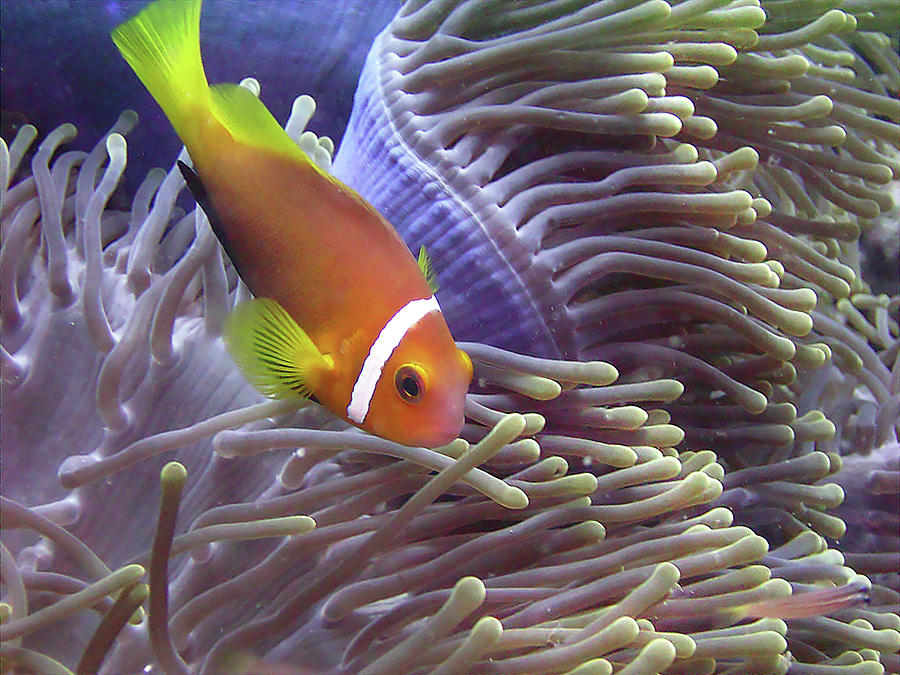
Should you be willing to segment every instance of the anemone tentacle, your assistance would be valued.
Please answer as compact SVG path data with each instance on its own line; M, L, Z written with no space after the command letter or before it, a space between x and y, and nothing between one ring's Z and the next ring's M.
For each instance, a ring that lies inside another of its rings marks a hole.
M237 373L221 346L221 319L247 293L198 210L186 215L175 205L184 186L179 170L151 170L126 211L113 198L134 117L126 113L89 154L60 150L75 128L67 124L43 138L33 159L24 160L38 133L26 126L9 146L0 142L3 442L0 649L8 663L38 670L261 672L277 667L324 672L867 672L896 669L900 635L895 496L897 492L898 298L870 292L856 241L860 232L890 231L890 202L882 185L897 178L896 98L900 69L880 30L896 8L890 1L862 4L687 2L436 2L408 2L372 49L334 170L380 206L416 248L424 243L437 263L442 305L476 368L462 438L438 450L406 448L352 431L312 405L263 401ZM285 128L328 171L334 143L304 131L315 104L301 95Z

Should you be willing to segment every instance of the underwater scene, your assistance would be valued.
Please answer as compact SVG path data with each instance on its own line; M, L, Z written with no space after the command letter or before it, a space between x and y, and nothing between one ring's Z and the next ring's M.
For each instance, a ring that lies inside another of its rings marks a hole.
M0 6L2 137L0 144L0 670L18 674L372 674L875 675L900 672L900 0L3 0Z

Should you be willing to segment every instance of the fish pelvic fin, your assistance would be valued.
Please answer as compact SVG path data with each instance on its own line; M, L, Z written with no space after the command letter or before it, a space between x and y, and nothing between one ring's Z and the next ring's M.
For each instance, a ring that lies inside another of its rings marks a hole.
M224 333L225 343L235 362L250 383L266 396L276 399L310 397L320 385L324 374L333 368L334 362L332 358L321 353L311 339L277 301L267 298L261 298L240 304L225 322Z
M210 105L209 87L200 56L199 28L201 0L157 0L146 7L135 16L113 30L111 36L119 51L160 106L183 140L187 121L196 114L197 107L206 108Z

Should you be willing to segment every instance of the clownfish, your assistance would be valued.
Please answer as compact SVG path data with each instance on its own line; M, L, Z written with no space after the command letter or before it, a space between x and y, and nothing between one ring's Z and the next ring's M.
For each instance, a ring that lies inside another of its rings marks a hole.
M201 62L199 36L200 0L157 0L111 32L115 45L165 113L190 155L194 168L180 165L190 190L211 221L213 230L255 299L238 306L225 323L224 336L230 354L248 380L271 398L310 397L348 422L378 436L407 445L436 447L453 441L463 428L465 396L473 373L469 356L456 347L433 292L425 250L416 260L394 228L356 192L316 166L282 128L258 98L238 84L209 85Z

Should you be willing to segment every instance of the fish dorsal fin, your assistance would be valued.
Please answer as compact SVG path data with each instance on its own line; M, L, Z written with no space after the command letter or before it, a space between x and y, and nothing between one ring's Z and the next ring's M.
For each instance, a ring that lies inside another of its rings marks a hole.
M428 255L424 244L420 249L417 260L417 264L433 294L437 292L439 287L436 280L434 271L431 260Z
M277 301L267 298L260 298L240 304L226 320L224 334L226 345L235 362L248 380L265 395L271 398L285 398L308 397L315 392L321 382L322 375L333 367L333 360L319 351L311 339Z
M288 135L258 98L246 88L235 84L221 84L210 87L213 103L214 114L236 141L247 145L264 148L289 157L301 158L314 166L307 156Z

